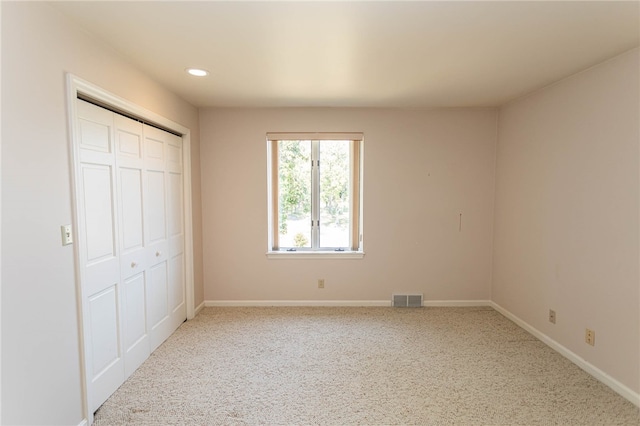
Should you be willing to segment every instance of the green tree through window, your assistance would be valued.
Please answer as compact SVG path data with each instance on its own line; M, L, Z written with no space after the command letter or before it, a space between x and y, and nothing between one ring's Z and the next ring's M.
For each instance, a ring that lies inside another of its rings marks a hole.
M310 215L311 211L311 141L279 141L278 152L279 205L280 218L279 223L279 232L284 235L288 232L289 219L302 219Z

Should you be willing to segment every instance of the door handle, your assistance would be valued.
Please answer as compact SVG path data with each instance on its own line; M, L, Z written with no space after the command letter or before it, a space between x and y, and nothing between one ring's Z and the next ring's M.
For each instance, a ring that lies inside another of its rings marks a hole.
M158 251L156 251L155 255L157 256L155 257L160 257L162 254L162 252Z
M131 268L133 268L137 267L138 264L136 262L132 262L131 264Z

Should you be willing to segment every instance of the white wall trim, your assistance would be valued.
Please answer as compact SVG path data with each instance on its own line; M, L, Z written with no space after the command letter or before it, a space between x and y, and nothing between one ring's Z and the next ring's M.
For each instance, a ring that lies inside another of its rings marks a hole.
M390 306L390 300L205 300L204 307L301 307L305 306L312 307L371 307Z
M497 311L530 333L595 378L635 405L640 407L640 394L636 392L585 360L570 350L510 312L496 303L491 301L491 306Z
M423 306L428 307L491 307L491 300L423 300Z
M342 260L351 259L363 259L365 255L365 252L353 251L338 252L332 251L330 252L314 251L284 252L280 251L270 251L265 254L268 259L344 259Z
M301 306L326 307L391 307L391 299L387 300L205 300L203 303L205 307L276 307L280 306L284 307ZM429 307L463 307L486 306L492 306L490 300L437 300L433 301L425 300L422 306Z
M184 212L183 216L184 224L184 233L185 241L184 245L185 255L185 287L186 309L187 321L192 319L196 316L195 307L194 253L193 246L193 229L192 200L192 181L191 158L191 141L189 129L183 128L187 131L182 135L183 143L183 192Z
M1 224L0 226L0 331L2 328L1 323L2 313L1 315L2 297L1 292L2 286L2 266L1 268L2 258L1 254L2 250L1 246L2 236L2 229ZM2 390L0 385L0 423L2 418ZM1 168L2 160L1 162L2 157L1 153L2 149L2 145L0 143L0 186L2 181L1 177L2 175ZM1 216L2 218L2 191L0 191L0 223L2 223ZM2 373L1 362L0 365L0 383L2 383ZM2 120L0 120L0 135L2 135ZM2 339L0 339L0 354L2 354ZM2 98L1 94L2 90L0 86L0 100ZM0 6L0 20L2 15L1 8ZM0 55L0 70L2 60Z
M88 424L87 420L85 419L84 419L77 425L80 426L87 426Z
M204 301L198 305L195 309L194 314L194 316L197 316L200 312L205 306L205 302Z

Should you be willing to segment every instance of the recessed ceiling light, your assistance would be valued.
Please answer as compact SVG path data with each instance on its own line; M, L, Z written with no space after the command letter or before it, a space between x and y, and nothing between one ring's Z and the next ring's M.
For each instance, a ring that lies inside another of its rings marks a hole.
M207 76L210 73L207 71L202 69L192 68L187 68L186 71L188 73L191 75L199 77Z

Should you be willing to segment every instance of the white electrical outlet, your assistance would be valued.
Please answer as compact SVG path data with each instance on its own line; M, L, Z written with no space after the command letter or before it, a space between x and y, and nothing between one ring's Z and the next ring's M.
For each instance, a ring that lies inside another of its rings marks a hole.
M318 279L318 287L319 289L323 289L324 287L324 279Z
M554 325L556 322L556 313L555 311L550 309L549 312L549 322L553 323Z
M595 331L591 330L587 328L585 334L585 342L590 345L593 346L595 345Z
M68 245L73 243L72 230L72 229L71 225L62 225L61 228L62 244L63 246Z

